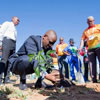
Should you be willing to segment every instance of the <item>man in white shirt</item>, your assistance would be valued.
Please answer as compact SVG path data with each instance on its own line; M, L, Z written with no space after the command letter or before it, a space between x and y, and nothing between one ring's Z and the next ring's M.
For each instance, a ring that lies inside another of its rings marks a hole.
M10 22L4 22L1 27L0 30L0 34L2 34L2 41L1 39L2 43L2 56L0 64L0 84L2 84L2 73L4 73L4 81L5 83L10 82L9 77L9 71L10 71L7 65L7 61L10 55L14 53L16 48L16 40L17 34L16 27L15 26L19 24L19 18L15 16L13 18L12 16L12 21Z
M0 34L0 59L1 61L2 51L2 34ZM1 24L0 27L1 29Z

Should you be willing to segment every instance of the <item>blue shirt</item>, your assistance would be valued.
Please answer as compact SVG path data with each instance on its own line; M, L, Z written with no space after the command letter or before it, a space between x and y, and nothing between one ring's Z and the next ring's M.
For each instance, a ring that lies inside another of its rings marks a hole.
M70 55L67 56L67 59L70 60L77 58L77 52L78 48L73 45L73 46L70 45L64 49L64 53L65 52L67 51Z

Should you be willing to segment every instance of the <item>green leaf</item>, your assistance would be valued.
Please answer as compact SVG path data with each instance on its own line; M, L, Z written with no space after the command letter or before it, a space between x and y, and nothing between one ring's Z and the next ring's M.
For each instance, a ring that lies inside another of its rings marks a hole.
M42 66L41 65L41 70L46 71L46 67Z
M40 71L38 65L35 69L35 73L37 76L38 78L40 75Z
M29 56L29 61L32 61L33 57L34 59L39 61L39 67L38 65L35 69L35 72L38 77L40 76L40 68L42 71L46 71L48 68L52 69L52 66L51 61L49 64L48 59L49 59L53 58L49 55L52 53L53 53L57 52L54 50L50 50L45 54L47 55L44 55L43 50L41 52L40 50L36 56L36 53L27 55ZM44 65L45 65L45 66L44 67Z
M51 56L49 55L45 55L49 58L51 58Z
M37 57L36 55L35 60L38 60L38 56Z
M31 54L28 54L29 57L33 57L37 54L35 53Z
M40 55L42 60L46 60L46 58L42 55Z
M39 53L41 54L45 51L43 50L39 51Z
M29 62L31 62L33 58L34 57L30 57L29 60Z
M41 65L46 64L46 62L44 61L42 61L38 64Z
M46 54L46 55L50 55L52 53L56 53L56 50L49 50Z
M28 56L29 58L30 63L31 62L33 58L34 58L36 54L35 53L33 54L29 54Z

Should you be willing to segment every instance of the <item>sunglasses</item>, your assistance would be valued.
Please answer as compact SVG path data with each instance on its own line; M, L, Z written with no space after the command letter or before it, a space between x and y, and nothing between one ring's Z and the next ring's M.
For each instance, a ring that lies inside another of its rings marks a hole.
M49 41L50 46L51 45L54 45L54 42Z
M50 45L54 45L55 42L50 41L48 37L48 40L48 41ZM47 38L48 36L49 35L45 35Z

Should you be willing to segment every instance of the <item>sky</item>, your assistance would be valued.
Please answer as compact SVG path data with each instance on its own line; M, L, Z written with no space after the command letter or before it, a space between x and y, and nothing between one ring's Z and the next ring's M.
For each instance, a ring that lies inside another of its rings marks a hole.
M95 24L99 24L100 22L100 0L0 0L0 24L1 24L6 21L11 21L11 18L14 16L18 16L20 20L20 24L16 27L18 32L17 41L17 51L24 42L30 35L42 35L47 31L51 29L55 30L57 34L58 39L54 46L54 50L59 41L59 37L63 37L65 42L68 44L70 43L68 42L70 38L73 38L75 42L75 45L79 47L81 39L82 34L84 30L88 27L87 22L87 17L90 16L94 16L95 20Z

